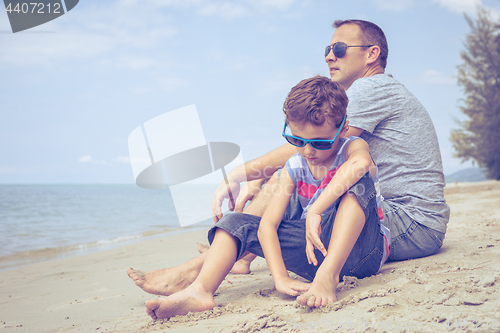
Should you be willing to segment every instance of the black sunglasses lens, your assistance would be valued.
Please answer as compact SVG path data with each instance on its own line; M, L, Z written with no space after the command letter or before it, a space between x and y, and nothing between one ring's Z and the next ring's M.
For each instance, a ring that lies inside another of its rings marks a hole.
M347 45L345 43L341 42L338 42L333 45L333 51L334 55L338 58L340 58L344 57L347 49Z
M331 148L332 147L332 143L331 142L319 141L312 141L311 144L312 147L316 149L322 150L326 150Z
M345 54L347 49L347 45L345 43L341 42L338 42L332 45L328 45L325 50L325 56L326 58L329 54L331 50L332 50L336 58L341 58L346 55Z
M299 139L298 139L291 137L285 136L286 141L295 146L299 147L303 147L305 144L305 142Z
M329 44L325 49L325 55L323 56L327 57L330 52L331 48L331 47Z

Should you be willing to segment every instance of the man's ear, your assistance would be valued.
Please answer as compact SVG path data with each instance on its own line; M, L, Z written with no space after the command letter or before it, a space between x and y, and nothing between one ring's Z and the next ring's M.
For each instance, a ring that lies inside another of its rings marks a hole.
M379 60L378 59L381 51L379 46L377 45L375 45L371 47L370 48L367 59L367 64L370 65L374 63Z

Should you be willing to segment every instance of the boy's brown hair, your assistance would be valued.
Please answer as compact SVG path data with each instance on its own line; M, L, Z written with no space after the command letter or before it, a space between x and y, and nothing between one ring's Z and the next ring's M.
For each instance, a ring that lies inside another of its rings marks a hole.
M292 122L301 125L306 123L310 123L315 126L321 126L328 117L331 124L339 127L346 113L346 109L348 104L348 99L344 89L337 83L330 80L329 78L321 76L317 76L303 80L293 87L285 100L283 107L287 122Z

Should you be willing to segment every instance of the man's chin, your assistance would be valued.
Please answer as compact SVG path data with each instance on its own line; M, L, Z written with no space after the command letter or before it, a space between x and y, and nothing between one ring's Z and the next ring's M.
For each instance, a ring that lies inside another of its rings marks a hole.
M340 84L339 79L340 79L339 76L338 76L336 71L332 73L331 72L330 77L331 81L336 82Z

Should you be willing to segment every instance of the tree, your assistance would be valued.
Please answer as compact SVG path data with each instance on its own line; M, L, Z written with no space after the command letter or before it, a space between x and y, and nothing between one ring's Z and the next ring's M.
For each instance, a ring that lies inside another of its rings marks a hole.
M470 160L477 162L479 166L485 168L488 178L500 180L500 24L493 21L485 9L479 8L476 22L465 14L465 18L471 29L464 44L466 50L461 52L462 64L458 66L458 85L464 89L464 104L460 109L469 119L461 122L457 121L461 128L452 130L450 139L455 150L454 157L460 157L464 161Z

